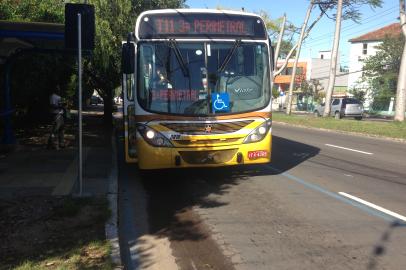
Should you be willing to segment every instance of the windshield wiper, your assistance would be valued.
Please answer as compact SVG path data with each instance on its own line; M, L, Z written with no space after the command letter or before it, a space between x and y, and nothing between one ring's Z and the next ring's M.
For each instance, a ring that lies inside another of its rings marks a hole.
M220 73L224 72L225 69L235 52L238 46L239 47L241 45L241 41L240 39L236 39L234 44L233 46L228 53L219 69L218 68L218 73Z
M171 46L170 47L174 50L175 54L175 55L185 77L189 77L189 72L188 68L187 68L184 60L177 44L177 43L175 39L170 39L169 42Z

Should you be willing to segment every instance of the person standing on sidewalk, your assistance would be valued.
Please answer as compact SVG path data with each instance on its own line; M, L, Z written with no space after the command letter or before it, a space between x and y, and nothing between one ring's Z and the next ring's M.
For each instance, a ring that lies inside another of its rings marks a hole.
M52 92L49 98L50 106L50 112L52 116L53 122L50 134L48 141L48 149L54 148L58 150L65 147L64 138L65 113L65 109L60 94L60 88L57 84L56 90ZM58 136L58 144L55 144L55 137Z

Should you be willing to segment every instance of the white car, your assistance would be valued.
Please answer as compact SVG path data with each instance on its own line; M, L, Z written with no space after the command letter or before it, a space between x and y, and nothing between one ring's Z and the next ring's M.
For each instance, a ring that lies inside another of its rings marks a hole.
M336 117L334 118L339 119L343 117L353 117L358 120L361 120L363 116L363 106L360 101L354 98L350 98L346 97L344 98L334 98L332 102L331 108L330 115ZM316 106L314 111L314 115L317 117L323 114L324 112L325 104L323 103L321 104Z

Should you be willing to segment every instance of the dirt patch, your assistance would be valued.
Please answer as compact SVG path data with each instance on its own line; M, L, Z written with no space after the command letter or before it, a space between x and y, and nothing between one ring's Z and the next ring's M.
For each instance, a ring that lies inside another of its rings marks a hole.
M26 197L10 200L0 200L0 269L40 269L44 268L49 269L65 268L70 269L109 269L108 265L111 265L109 255L109 247L105 239L104 225L109 215L108 205L106 199L80 199L45 197Z

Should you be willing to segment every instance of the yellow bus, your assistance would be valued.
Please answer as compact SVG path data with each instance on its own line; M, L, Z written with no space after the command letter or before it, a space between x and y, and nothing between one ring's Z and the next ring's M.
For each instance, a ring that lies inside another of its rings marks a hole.
M271 159L271 127L272 123L271 102L273 52L263 20L258 15L244 12L225 11L202 9L169 9L144 11L137 19L134 33L130 33L122 51L125 146L126 162L137 162L140 169L182 168L189 167L212 167L245 164L268 163Z

